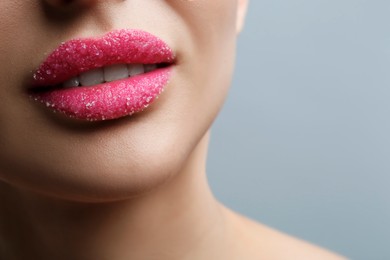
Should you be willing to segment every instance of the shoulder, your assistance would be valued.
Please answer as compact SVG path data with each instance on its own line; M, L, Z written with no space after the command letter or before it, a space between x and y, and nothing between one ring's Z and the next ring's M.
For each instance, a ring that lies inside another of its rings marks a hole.
M241 259L263 259L272 260L299 259L322 260L346 260L346 258L322 248L265 226L240 215L230 211L229 215L232 225L232 231L235 235L234 236L239 242L237 246L237 252L241 252L245 257Z

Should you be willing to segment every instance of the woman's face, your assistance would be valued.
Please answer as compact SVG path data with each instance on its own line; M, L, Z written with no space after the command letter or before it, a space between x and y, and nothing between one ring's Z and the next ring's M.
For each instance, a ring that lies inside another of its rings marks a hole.
M17 186L69 199L92 200L106 200L119 199L139 194L156 186L179 171L210 126L223 103L230 83L234 59L236 35L242 21L246 1L238 0L127 0L119 1L75 0L72 8L55 4L56 0L50 1L26 0L22 1L0 0L0 179ZM170 81L157 101L141 113L115 120L100 122L90 122L72 119L58 113L54 113L28 97L27 91L33 72L60 43L71 39L100 36L110 31L123 28L138 29L151 33L166 42L174 52L176 59Z

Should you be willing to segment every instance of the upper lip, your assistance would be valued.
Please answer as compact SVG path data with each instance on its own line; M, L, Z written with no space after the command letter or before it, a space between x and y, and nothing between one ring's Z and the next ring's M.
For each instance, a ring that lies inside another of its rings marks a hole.
M54 50L38 68L34 73L31 85L34 88L40 87L55 86L81 73L92 69L114 64L125 63L129 64L133 63L150 64L154 64L163 63L170 64L174 62L175 57L172 50L167 44L157 37L144 31L138 30L122 29L109 32L101 37L97 38L74 39L61 43L59 47Z

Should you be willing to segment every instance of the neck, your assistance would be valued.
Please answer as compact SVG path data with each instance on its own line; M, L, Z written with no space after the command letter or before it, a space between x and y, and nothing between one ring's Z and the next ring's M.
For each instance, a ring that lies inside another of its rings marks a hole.
M208 133L188 158L188 162L176 176L162 186L145 195L118 202L96 204L68 202L19 191L4 184L0 184L0 259L7 259L73 259L77 260L96 259L171 259L215 259L217 252L226 251L222 248L226 245L226 229L224 215L220 205L213 197L208 186L205 173Z

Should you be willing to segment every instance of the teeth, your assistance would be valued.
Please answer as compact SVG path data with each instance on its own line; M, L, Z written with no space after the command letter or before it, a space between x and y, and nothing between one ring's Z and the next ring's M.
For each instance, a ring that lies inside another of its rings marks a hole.
M70 88L80 86L91 86L99 84L106 82L111 82L116 80L123 79L134 76L146 73L157 69L157 64L116 64L100 68L95 69L85 72L81 73L80 75L72 78L64 82L62 85L65 88Z
M63 83L63 86L66 88L75 87L79 86L80 81L78 77L77 76L70 79Z
M127 78L129 76L129 72L126 64L116 64L110 66L104 67L104 79L106 82L110 82L115 80Z
M145 66L144 64L145 73L152 71L156 69L157 69L157 65L155 64L146 64Z
M129 64L128 66L129 76L134 76L145 73L144 66L141 64Z
M80 81L81 85L86 86L91 86L103 83L104 81L104 75L102 67L97 69L94 69L80 74Z

